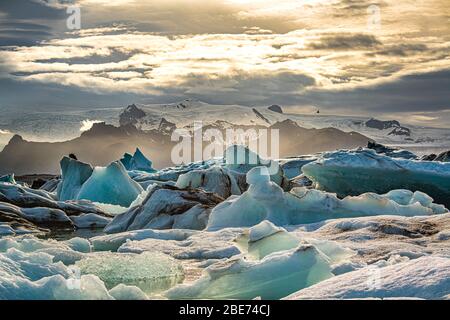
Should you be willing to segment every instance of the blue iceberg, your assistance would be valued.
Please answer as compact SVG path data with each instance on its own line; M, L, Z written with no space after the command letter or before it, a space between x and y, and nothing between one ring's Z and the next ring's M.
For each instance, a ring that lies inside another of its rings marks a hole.
M82 199L97 202L118 205L125 207L128 207L137 197L143 190L141 186L130 178L121 162L117 161L105 167L96 167L91 176L82 186L78 194L77 199L80 200Z
M322 154L317 161L304 165L302 171L308 178L315 182L317 188L326 191L336 193L340 197L351 195L359 195L366 192L385 193L395 189L405 189L424 192L433 198L436 202L450 207L450 163L412 160L406 159L395 159L384 155L378 154L373 150L362 149L357 150L329 152Z
M81 187L89 178L94 170L91 165L68 157L64 157L60 162L61 172L61 181L57 188L57 196L60 201L72 200L76 199Z
M130 153L125 153L122 159L120 159L121 162L127 170L131 171L135 170L139 171L143 171L153 173L151 172L156 172L156 170L152 168L152 162L147 158L144 155L140 150L139 148L136 148L134 155L128 154Z

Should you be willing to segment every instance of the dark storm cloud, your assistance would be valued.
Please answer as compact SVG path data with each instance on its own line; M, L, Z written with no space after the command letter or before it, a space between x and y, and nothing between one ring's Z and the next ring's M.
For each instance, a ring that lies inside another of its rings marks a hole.
M352 90L344 91L334 91L323 92L317 91L308 93L305 97L310 101L314 101L317 105L326 107L339 109L345 109L363 111L370 113L379 112L392 112L439 111L450 109L450 69L439 71L405 76L395 81L368 88L356 88Z
M0 25L0 46L31 46L45 39L48 39L55 35L50 26L55 24L60 21L66 18L65 8L46 5L43 1L33 0L16 0L12 1L4 0L0 2L0 12L3 16L3 20Z
M13 111L17 108L21 110L45 111L54 110L86 109L100 107L114 107L125 106L134 101L140 101L145 97L130 93L97 93L85 90L75 87L69 87L56 84L16 81L12 79L0 79L1 96L0 105L0 109Z
M365 48L369 48L381 45L381 42L372 35L360 34L340 34L338 35L330 35L322 36L319 41L314 42L309 45L310 48L318 50L348 50Z
M350 15L356 16L355 15L363 16L361 15L367 15L368 8L372 5L377 5L380 9L385 7L386 5L385 1L362 0L342 0L335 4L335 9L332 13L334 17L347 17Z
M369 54L367 54L371 56L375 55L398 56L404 57L423 52L428 50L428 49L427 45L423 44L410 44L404 43L402 44L398 44L384 47L382 50L379 50Z

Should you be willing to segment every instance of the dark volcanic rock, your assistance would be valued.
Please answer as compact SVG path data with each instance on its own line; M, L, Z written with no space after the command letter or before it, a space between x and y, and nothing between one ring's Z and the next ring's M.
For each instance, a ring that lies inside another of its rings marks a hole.
M158 131L164 134L171 135L177 128L176 124L173 123L168 121L164 118L162 118L160 123L158 127Z
M268 124L270 125L270 121L265 117L257 110L254 108L252 108L252 110L256 115L259 118L264 121Z
M121 126L125 126L131 124L131 125L135 125L138 121L140 119L146 116L146 113L142 110L138 108L135 104L131 104L133 105L130 105L120 114L119 119L119 123Z
M405 136L409 137L411 133L409 128L404 127L396 127L389 133L388 134L388 135Z
M283 112L282 108L278 105L270 105L272 106L268 107L268 109L274 112L276 112L282 114L283 114Z
M375 142L369 141L367 147L368 149L372 149L376 151L377 153L384 154L393 158L415 159L417 159L417 156L411 152L406 150L402 150L395 148L388 147L381 144L379 144Z
M437 155L435 154L431 154L429 155L425 155L419 160L426 161L432 161L436 159Z
M450 151L445 151L447 152L443 152L437 156L434 160L435 161L446 162L450 162Z
M435 161L446 162L450 162L450 150L441 153L438 155L434 154L426 155L421 158L421 160L426 161Z
M399 127L401 126L399 122L395 120L385 121L380 120L372 118L365 123L367 127L373 128L381 130L392 128Z

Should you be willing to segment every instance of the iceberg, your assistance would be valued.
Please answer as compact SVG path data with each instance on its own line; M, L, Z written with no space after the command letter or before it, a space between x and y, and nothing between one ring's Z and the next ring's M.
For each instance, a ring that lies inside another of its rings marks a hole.
M57 195L59 200L63 201L76 199L81 187L89 178L92 174L94 170L91 165L68 157L64 157L60 162L61 172L61 181L57 188Z
M259 224L247 229L235 240L241 252L245 253L247 258L259 260L273 253L293 249L297 247L301 244L308 244L312 245L327 256L330 263L340 263L355 255L355 251L351 250L340 245L333 241L321 240L316 239L302 235L298 235L288 232L285 228L278 227L269 221L265 220Z
M257 154L245 146L241 145L232 145L226 149L224 157L224 166L232 172L236 174L247 174L252 168L263 166L267 168L268 172L270 171L270 180L274 182L286 190L289 186L289 180L285 176L282 168L277 161L268 159L263 159ZM276 170L276 172L272 171Z
M184 273L181 264L169 256L162 253L146 253L138 254L122 253L98 252L89 255L80 261L76 262L76 266L80 268L81 274L92 274L97 276L104 282L106 287L111 289L121 284L132 285L137 287L147 294L152 293L152 294L166 290L184 279Z
M120 233L97 236L90 239L92 243L93 247L96 251L116 251L123 244L127 242L138 241L151 238L155 239L166 240L175 240L179 241L187 239L190 236L198 232L193 230L188 230L172 229L164 230L142 229L144 230L129 231Z
M177 238L167 239L161 238L169 236L169 233L161 234L154 234L146 232L147 239L143 239L123 242L123 245L119 246L118 252L127 253L160 252L171 256L177 259L194 259L199 260L228 258L240 254L241 252L234 240L242 233L242 229L225 229L215 232L196 232L183 239ZM96 246L96 240L94 239L94 246ZM176 234L170 234L173 236Z
M297 158L281 159L279 160L281 167L283 170L284 174L288 179L292 179L302 174L302 167L307 164L316 160L317 160L317 156L311 155L305 155L307 156L295 157Z
M1 176L0 177L0 183L3 182L14 184L16 183L15 179L14 174L9 174Z
M143 190L141 186L130 178L121 162L116 161L105 167L96 167L89 178L81 187L76 199L81 200L81 199L88 200L95 202L118 205L125 207L128 207L138 196Z
M235 177L235 175L231 174L225 169L218 166L214 166L204 170L193 170L179 176L176 185L179 188L200 188L206 191L217 193L219 195L224 198L228 198L231 194L240 195L243 190L240 189Z
M257 297L264 299L279 299L292 293L333 276L330 267L327 257L310 245L301 245L294 249L273 253L257 261L250 261L240 257L233 258L215 263L205 269L204 274L200 279L191 284L177 286L169 290L164 294L170 299L253 299Z
M70 217L71 220L75 226L79 229L88 229L103 228L107 226L112 220L112 218L110 218L92 213L87 213L89 214L82 214L78 216L74 216Z
M449 294L450 282L450 259L445 257L429 256L395 264L382 267L372 265L356 271L343 274L324 281L308 288L299 291L285 298L291 300L304 299L357 299L376 298L380 299L397 298L436 299L447 299Z
M190 229L204 229L211 209L224 199L213 193L208 193L198 189L179 189L175 187L152 185L147 191L145 199L141 203L131 207L129 210L116 216L110 224L105 228L105 232L110 233L115 233L129 230L146 229L168 229L172 228L174 224L179 227Z
M132 155L128 153L125 153L123 157L120 161L124 166L127 169L125 170L134 171L132 170L150 172L148 173L156 172L156 170L152 168L152 162L144 156L144 155L140 150L139 148L136 148L135 153Z
M373 193L366 193L355 197L349 196L341 200L334 194L302 187L293 189L289 192L285 192L276 184L270 181L266 167L255 167L247 173L247 181L250 185L249 189L240 196L233 196L215 207L210 214L207 230L215 230L230 227L249 227L257 224L264 220L268 220L277 225L289 225L313 223L329 219L381 215L394 215L411 216L441 214L449 212L444 206L433 203L433 199L420 191L414 193L407 190L394 190L384 195L380 195Z
M319 189L336 193L340 198L349 195L358 195L366 192L385 193L395 189L405 189L424 192L430 196L438 203L450 207L450 163L443 162L421 161L402 159L394 159L384 155L378 154L373 150L365 149L347 151L343 150L339 151L323 153L318 160L303 166L302 170L305 175L314 182Z

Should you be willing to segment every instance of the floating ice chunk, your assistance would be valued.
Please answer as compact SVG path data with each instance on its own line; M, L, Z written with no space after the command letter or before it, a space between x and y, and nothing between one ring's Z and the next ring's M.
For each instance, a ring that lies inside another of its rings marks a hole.
M148 300L148 298L144 292L142 290L135 286L127 286L123 284L120 284L115 287L109 291L109 294L116 300Z
M42 278L58 274L65 276L68 275L66 268L62 263L53 263L53 259L52 256L46 253L40 252L25 253L13 248L12 248L0 254L0 288L2 288L2 281L8 282L13 281L15 277L22 277L29 280L34 281L38 280ZM0 290L0 296L1 294L2 290Z
M89 178L93 174L93 169L91 165L68 157L64 157L60 162L61 172L61 177L62 179L57 188L57 193L58 199L63 201L76 199L81 187Z
M316 183L320 189L337 193L341 198L350 195L358 195L366 192L385 193L395 189L408 189L414 191L421 191L429 195L438 203L450 207L450 163L441 162L421 161L402 159L394 159L387 156L378 154L373 150L364 149L362 150L340 151L325 153L320 156L318 160L303 166L302 170L305 175Z
M229 174L227 170L218 166L214 166L205 170L193 170L179 176L176 185L179 188L201 188L207 191L214 192L224 198L228 197L232 194L241 194L241 190L239 188L234 176Z
M61 179L59 178L55 178L53 179L47 180L39 189L49 192L57 192L57 189L60 183L61 183Z
M87 253L91 252L91 243L86 239L78 237L76 237L69 240L65 241L65 245L66 243L71 249L76 251L78 252Z
M2 198L2 201L18 206L22 208L41 207L45 207L56 208L55 201L55 196L52 194L43 190L39 190L33 189L17 184L4 183L0 183L0 194Z
M204 229L208 222L210 211L211 213L211 208L204 205L198 204L187 211L183 214L174 216L172 227L174 229L187 229L200 230Z
M178 240L163 240L153 237L138 241L128 241L119 248L117 252L129 252L133 253L152 252L161 252L172 256L177 259L217 259L228 258L241 253L234 241L243 231L240 229L226 229L216 232L197 232L184 239Z
M114 162L106 167L96 167L91 176L82 186L76 199L84 199L92 201L123 206L128 207L137 197L143 190L141 186L130 178L120 162Z
M15 230L10 226L6 224L0 223L0 236L15 235Z
M139 148L136 148L135 152L133 156L127 153L125 153L123 158L120 160L126 169L127 170L133 170L149 172L151 173L156 171L156 170L152 168L152 162L143 155Z
M12 174L8 174L6 175L0 176L0 182L4 182L14 184L16 183L15 178L13 172Z
M182 266L174 259L167 255L160 253L147 253L137 254L119 253L97 252L99 253L89 254L86 258L79 261L75 264L80 268L82 274L93 274L98 276L105 284L107 288L112 288L120 284L133 285L138 287L146 293L153 293L165 290L178 283L183 280L184 275Z
M158 229L167 229L172 228L176 218L179 225L183 224L183 227L191 229L198 228L203 229L206 225L202 223L206 220L200 216L209 215L209 210L224 199L215 194L205 192L199 189L193 190L185 190L167 186L154 186L148 192L144 201L136 207L132 207L126 212L115 217L111 223L105 228L105 232L110 233L121 232L129 230L134 230L151 228ZM203 212L193 212L189 210L197 205L197 210L203 210ZM187 213L189 217L182 221L180 216ZM197 219L190 219L190 216L195 214ZM189 226L186 223L191 220L193 224Z
M36 299L42 300L55 299L65 300L82 299L88 300L97 299L110 299L114 297L122 299L127 295L134 299L146 297L138 288L132 288L122 285L115 288L110 295L104 284L96 275L81 275L77 267L68 266L86 257L81 251L86 252L90 251L89 243L86 239L76 238L63 242L58 242L54 240L40 240L34 237L0 238L0 300L25 299L25 300Z
M75 282L78 285L74 288L68 285L68 280L64 277L60 275L54 275L35 281L30 281L29 279L21 277L15 277L10 280L0 279L0 286L3 288L0 291L0 299L5 300L109 300L113 299L99 278L91 275L83 276Z
M108 204L103 203L95 202L93 204L103 211L113 216L119 215L119 214L123 213L128 210L128 209L129 208L118 205ZM130 206L131 207L133 206L133 202Z
M158 230L144 229L142 230L130 231L126 232L108 235L94 237L90 239L92 243L94 250L99 251L116 251L123 244L128 241L138 241L146 239L176 240L179 241L187 239L190 236L196 233L198 231L188 230L181 230L177 229L167 230Z
M246 256L255 259L259 260L273 253L288 250L295 248L300 244L300 240L294 236L290 234L285 230L281 228L276 232L264 234L260 233L255 237L253 230L255 227L257 228L262 224L270 222L265 221L260 224L249 229L248 240L245 234L237 240L237 243L241 245L242 251L246 252ZM275 231L277 229L272 225L271 231Z
M428 256L405 262L395 264L380 268L375 266L370 266L329 279L308 288L299 291L286 298L288 299L337 299L386 298L406 297L428 299L443 299L449 294L450 282L450 259L442 257Z
M272 223L266 220L249 229L249 233L248 238L249 242L255 242L262 239L273 235L280 232L285 231L283 228L277 227Z
M264 173L265 168L256 167L248 172L247 177L250 186L247 192L238 197L231 197L214 208L211 213L207 228L209 230L215 230L228 227L247 227L255 225L266 219L277 225L288 225L312 223L336 218L381 215L396 215L411 216L441 214L449 211L443 207L430 202L430 198L421 193L414 193L406 191L393 191L386 195L379 195L372 193L368 193L355 197L347 197L341 200L334 194L312 189L302 188L294 188L288 193L284 192L279 186L269 181Z
M70 217L70 218L75 226L79 229L86 229L103 228L109 224L111 222L112 218L110 218L98 215L93 213L88 213L90 214L82 214L78 216L74 216Z
M87 240L79 238L74 238L71 240L63 242L59 242L54 240L40 240L31 236L27 236L23 237L7 238L0 239L0 253L5 252L12 249L17 250L20 252L29 253L44 253L49 255L53 258L53 262L58 262L60 261L66 265L70 265L83 258L83 253L90 252L90 245Z
M247 261L242 258L238 258L216 263L205 269L205 274L197 281L189 285L181 285L173 288L166 292L166 296L171 299L252 299L258 297L265 299L278 299L323 280L332 276L327 258L313 247L308 245L299 247L295 249L272 254L259 261Z
M245 146L241 145L232 145L226 149L224 159L225 167L232 171L239 172L237 173L245 174L251 170L252 168L264 166L267 168L276 169L275 173L271 171L270 179L285 190L288 186L289 182L284 175L283 170L279 165L277 161L262 158L257 154L249 149Z
M282 169L283 169L284 174L288 179L292 179L302 174L302 172L301 168L305 165L316 160L317 160L317 156L303 156L301 157L292 159L280 160Z
M43 226L50 226L71 227L73 226L72 222L63 210L42 207L36 207L34 208L21 208L22 217L38 225Z
M246 256L255 259L261 259L272 253L288 250L295 248L301 244L311 244L328 258L331 264L343 261L355 255L355 252L340 245L334 241L319 240L303 236L299 237L292 233L287 232L284 228L277 227L269 221L265 220L259 224L250 228L241 235L236 241L242 252L246 253Z

